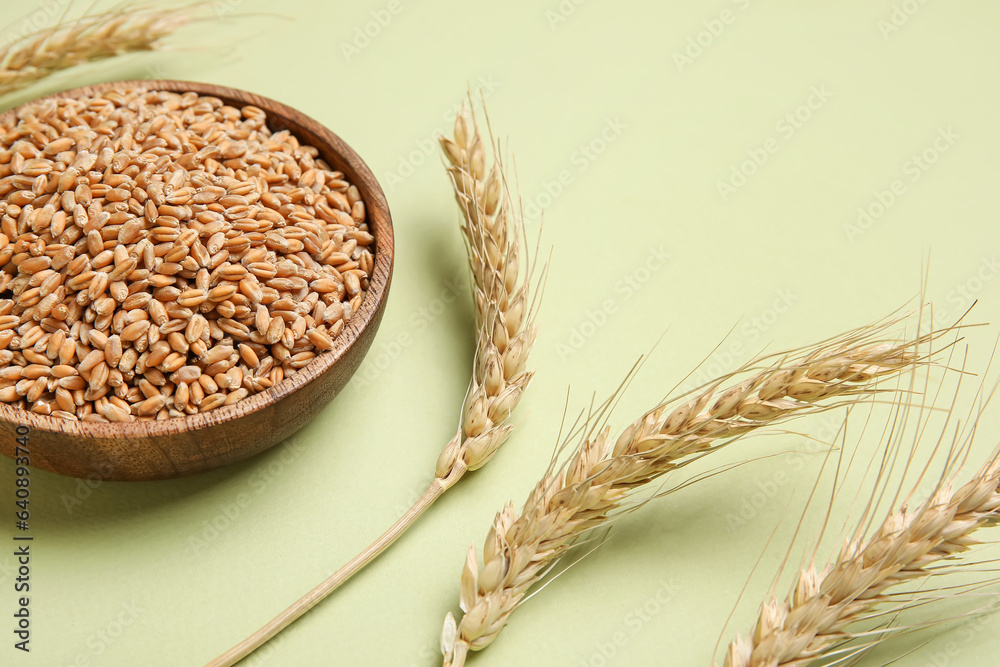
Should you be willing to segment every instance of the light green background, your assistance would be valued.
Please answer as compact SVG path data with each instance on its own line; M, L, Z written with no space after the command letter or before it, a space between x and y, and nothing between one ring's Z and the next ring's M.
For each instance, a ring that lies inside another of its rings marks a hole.
M1000 267L996 263L1000 127L997 123L1000 5L965 1L728 2L670 3L608 0L492 3L433 0L386 2L223 0L207 3L210 21L175 37L172 52L124 58L59 77L17 99L99 80L145 77L191 79L244 88L282 101L324 122L356 148L385 186L396 228L397 260L387 315L359 377L312 423L289 441L248 462L187 479L144 484L86 483L39 472L33 473L33 652L27 657L11 649L12 555L0 555L0 665L198 666L241 639L333 571L391 523L429 481L438 452L454 430L472 356L471 314L455 205L432 142L466 89L485 84L493 127L510 144L526 204L545 207L541 254L553 253L532 363L538 375L517 412L515 433L491 465L465 479L386 555L246 664L435 666L442 616L457 607L458 577L469 544L480 545L493 515L508 499L520 504L550 458L568 388L572 412L614 389L639 355L655 348L612 421L620 426L653 404L727 336L740 348L733 361L715 356L716 371L726 371L763 347L805 344L884 316L917 294L929 256L928 291L943 319L954 319L977 298L976 321L1000 321ZM710 665L715 642L746 628L775 568L764 563L724 635L723 626L772 530L784 516L775 544L786 545L815 463L776 490L748 525L728 532L726 517L790 463L778 456L708 480L623 519L609 542L517 612L503 635L471 665ZM951 632L901 660L899 666L996 664L1000 617L989 617L980 630ZM848 235L857 216L898 178L903 192L862 235ZM802 441L775 437L718 455L715 464L780 452ZM717 187L764 145L776 150L726 198ZM970 368L983 370L997 330L970 331ZM957 137L926 171L913 172L913 160L949 129ZM391 18L357 53L345 49L373 19L372 11ZM0 460L0 507L13 503L13 464ZM979 453L990 450L998 432L994 411L984 419ZM864 664L882 664L920 641L898 643ZM34 3L3 3L2 18L13 19ZM12 512L0 511L0 539L12 531ZM609 660L601 655L618 632L624 640ZM798 427L823 436L822 419Z

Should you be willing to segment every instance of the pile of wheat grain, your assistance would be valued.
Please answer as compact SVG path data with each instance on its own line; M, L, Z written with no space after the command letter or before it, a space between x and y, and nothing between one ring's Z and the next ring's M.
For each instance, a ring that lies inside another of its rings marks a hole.
M106 92L99 97L47 99L20 107L13 118L0 125L0 401L42 414L89 421L163 419L201 412L238 401L282 381L329 348L363 300L373 266L373 242L358 189L287 131L271 132L261 109L251 106L237 108L198 94L131 89Z

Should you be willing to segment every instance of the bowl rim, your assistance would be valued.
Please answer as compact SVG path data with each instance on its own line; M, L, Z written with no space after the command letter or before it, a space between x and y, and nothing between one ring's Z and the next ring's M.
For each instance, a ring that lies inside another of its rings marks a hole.
M369 281L369 288L358 312L354 313L334 342L334 347L318 355L294 375L269 388L228 405L224 405L207 412L161 420L118 422L88 422L41 415L0 402L0 421L36 430L91 439L136 439L190 432L226 424L273 405L309 384L334 366L360 338L361 334L373 321L377 322L391 282L394 258L394 234L389 208L382 188L365 162L343 139L313 118L276 100L241 89L206 83L178 80L121 80L73 88L30 100L0 114L0 123L12 119L23 106L48 100L102 93L121 88L160 90L177 93L190 92L221 99L227 104L238 106L255 105L266 113L269 124L295 123L322 140L322 145L316 145L322 156L335 169L344 171L351 183L358 187L365 205L370 229L375 238L374 266ZM331 157L341 164L333 165Z

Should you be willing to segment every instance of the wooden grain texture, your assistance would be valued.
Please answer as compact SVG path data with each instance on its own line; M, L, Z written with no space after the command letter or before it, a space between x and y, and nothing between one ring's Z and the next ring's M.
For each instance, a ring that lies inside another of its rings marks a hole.
M335 340L333 349L322 353L293 376L268 389L230 405L199 414L166 420L112 424L71 421L32 413L0 403L0 452L13 458L16 426L28 426L32 466L69 476L134 481L174 478L216 468L248 458L269 448L301 429L343 388L359 366L371 344L383 314L393 268L394 237L389 209L383 191L365 163L343 140L315 120L274 100L244 91L203 83L161 80L115 82L67 90L48 97L59 98L98 95L110 89L123 87L197 93L218 98L233 106L255 105L265 111L272 130L290 130L301 142L315 146L333 168L342 171L359 190L366 207L370 230L375 238L374 267L368 291L359 310ZM1 123L16 113L16 108L0 116Z

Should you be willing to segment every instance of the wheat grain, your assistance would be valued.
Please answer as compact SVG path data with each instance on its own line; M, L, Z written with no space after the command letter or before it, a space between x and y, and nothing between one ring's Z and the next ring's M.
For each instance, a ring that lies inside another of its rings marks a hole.
M271 132L257 107L234 108L217 98L136 88L107 90L99 96L49 99L22 105L0 128L0 313L0 373L10 370L15 391L0 394L1 401L42 414L53 414L52 404L59 404L59 418L122 421L170 418L212 409L265 389L307 365L318 353L329 349L367 292L370 275L358 266L373 267L372 237L364 220L323 221L315 202L332 194L346 199L351 184L319 158L317 148L301 144L287 131ZM69 388L51 377L42 382L36 366L48 368L56 361L76 368L85 386ZM164 407L152 412L142 380L169 399ZM309 172L311 205L298 181ZM200 376L213 378L212 387L202 387Z
M876 331L860 330L746 374L744 379L723 388L725 377L682 399L662 403L626 428L612 441L608 427L590 429L573 455L558 468L554 461L518 514L510 504L498 514L483 546L483 566L478 565L475 548L471 548L461 577L460 607L465 614L458 623L449 612L441 637L445 666L461 667L469 651L481 650L493 642L527 593L582 536L605 524L637 489L751 431L822 409L818 401L871 394L875 389L873 382L924 361L918 357L917 346L939 332L901 343L872 341Z

